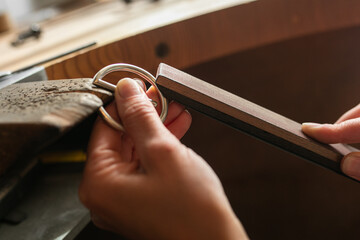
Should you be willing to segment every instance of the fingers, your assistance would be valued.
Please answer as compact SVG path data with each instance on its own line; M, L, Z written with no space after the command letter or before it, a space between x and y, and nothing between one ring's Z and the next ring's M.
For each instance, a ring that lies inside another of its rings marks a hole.
M168 114L166 120L164 121L164 125L166 126L170 124L174 121L176 120L176 118L180 116L181 113L185 111L185 107L184 106L180 104L175 102L171 102L169 105L168 110Z
M116 131L107 125L105 121L104 121L99 117L96 121L93 128L90 140L88 147L88 154L90 155L96 152L112 151L117 152L120 146L121 139L122 135L122 132ZM106 107L106 111L115 119L118 120L118 116L116 108L115 103L111 103Z
M336 122L336 123L340 123L347 120L356 118L360 117L360 104L355 107L351 109L341 116Z
M135 97L125 98L117 96L118 104L111 103L106 109L108 112L116 121L120 121L119 114L123 120L124 125L126 125L127 133L134 135L129 137L129 135L113 129L107 125L105 121L98 119L94 126L93 131L88 150L88 166L90 162L99 163L94 166L102 166L111 162L107 161L102 161L102 159L112 159L111 164L118 161L125 162L131 162L134 158L133 156L135 152L133 151L134 143L133 136L140 141L134 144L146 144L148 138L155 139L151 132L156 131L158 136L165 138L165 135L170 133L165 129L153 107L149 102L147 98L141 98L145 95L143 90L135 87L135 91L139 90L140 94L135 94ZM179 104L174 102L169 104L168 115L165 123L172 134L178 138L181 138L189 128L191 123L191 115ZM148 91L148 96L158 101L157 95L153 88ZM125 81L135 82L144 90L144 84L140 84L136 81L128 80ZM123 110L123 114L117 112L117 107ZM145 110L145 118L141 112ZM137 146L137 151L143 148ZM157 130L162 129L163 133ZM141 109L136 110L137 107ZM154 120L156 124L153 125ZM146 115L150 113L152 115Z
M153 86L151 86L147 91L146 93L148 97L149 98L156 102L157 103L156 110L158 113L159 114L161 113L161 109L162 109L161 103L157 92Z
M313 138L325 143L360 143L360 104L350 110L340 117L335 124L327 124L305 123L302 124L302 128L303 132ZM341 162L341 168L344 173L349 176L360 181L360 152L352 152L344 157Z
M180 139L183 137L190 127L192 119L190 114L188 111L184 110L185 111L180 112L180 114L176 116L176 118L167 125L168 130L176 137L179 139Z
M168 113L166 118L164 122L164 125L168 128L170 132L176 136L179 139L183 137L189 128L191 124L192 119L190 113L186 111L184 106L176 102L171 102L169 105L168 109ZM155 101L159 103L159 98L157 93L154 87L151 87L147 92L147 96ZM160 113L161 111L161 106L157 106L157 112Z
M304 123L302 127L303 132L313 138L325 143L356 143L360 142L360 118L353 119L347 120L343 122L334 124L326 124Z
M349 176L360 181L360 152L354 152L349 154L344 157L341 163L341 168L344 173Z
M131 154L132 149L127 149L129 145L133 145L132 144L129 139L130 138L125 137L121 131L117 131L112 128L104 121L100 118L98 118L94 125L91 136L88 149L88 153L90 154L94 152L106 152L112 151L110 152L115 153L122 152L125 157L120 160L127 160L132 158L130 156L126 156ZM119 122L120 120L115 103L116 102L111 102L106 108L106 110L115 121ZM144 82L136 78L135 81L142 89L146 90L146 86L145 86ZM100 157L102 155L99 153Z
M126 134L130 136L134 143L136 149L139 154L140 158L145 157L148 155L148 151L147 144L155 139L166 139L171 140L173 137L160 120L156 111L148 99L144 91L132 79L126 78L128 79L122 79L117 85L115 96L118 113L123 123L126 130Z

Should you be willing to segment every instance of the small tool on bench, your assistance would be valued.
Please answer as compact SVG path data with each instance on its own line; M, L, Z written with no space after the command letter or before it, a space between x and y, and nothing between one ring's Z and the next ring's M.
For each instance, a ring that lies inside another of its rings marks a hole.
M106 75L115 71L121 71L130 72L136 74L154 86L159 95L161 103L162 109L160 117L163 122L166 117L168 104L167 99L176 101L187 107L198 111L208 116L218 120L230 126L278 147L305 159L341 174L345 176L341 171L340 166L340 162L343 156L357 149L345 144L335 144L327 145L309 138L302 133L300 124L287 118L237 96L165 64L160 64L158 70L156 78L146 71L134 65L118 63L110 65L100 70L93 78L93 84L111 91L115 90L116 86L101 79ZM100 114L109 125L119 130L124 131L123 126L116 122L101 106Z
M39 39L41 35L42 31L40 26L37 24L32 24L29 28L29 29L23 32L21 32L15 40L11 42L11 45L15 47L19 46L26 42L27 40L32 39Z

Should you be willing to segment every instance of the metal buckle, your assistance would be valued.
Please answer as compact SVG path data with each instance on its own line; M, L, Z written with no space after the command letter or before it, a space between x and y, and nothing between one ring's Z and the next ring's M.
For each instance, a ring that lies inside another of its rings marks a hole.
M115 85L105 81L101 79L107 75L107 74L118 71L121 71L133 73L145 80L153 86L157 92L161 103L162 109L160 116L161 121L164 122L166 118L168 111L168 102L166 98L162 94L158 88L156 84L156 80L154 76L145 70L141 68L134 65L122 63L115 63L117 64L112 64L105 67L96 73L93 79L93 84L97 86L108 90L114 92L116 88ZM103 107L99 107L99 114L107 124L117 130L125 132L123 125L115 121L106 111Z

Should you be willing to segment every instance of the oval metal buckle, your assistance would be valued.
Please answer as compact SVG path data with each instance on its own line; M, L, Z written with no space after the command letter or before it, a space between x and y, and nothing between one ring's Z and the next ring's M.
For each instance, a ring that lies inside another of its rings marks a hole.
M116 88L115 85L105 81L101 79L107 75L107 74L118 71L121 71L133 73L137 75L152 85L158 93L162 108L160 116L161 121L164 122L166 118L168 110L168 102L166 98L162 94L158 88L156 84L156 80L154 76L145 70L141 68L134 65L123 63L115 63L117 64L112 64L105 67L96 73L93 79L93 84L97 86L108 90L114 92ZM123 126L112 118L103 107L99 107L99 113L102 118L106 122L112 127L117 130L125 132L125 130Z

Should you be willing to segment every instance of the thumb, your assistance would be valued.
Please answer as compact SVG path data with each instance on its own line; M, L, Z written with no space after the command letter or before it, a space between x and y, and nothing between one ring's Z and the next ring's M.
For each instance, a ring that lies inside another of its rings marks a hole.
M304 123L302 125L302 131L309 136L319 141L326 143L360 143L360 118L355 118L357 119L352 119L344 121L340 123L330 124Z
M341 168L344 173L349 176L355 179L360 180L360 152L352 152L344 157L341 163Z
M137 151L141 155L142 151L146 150L146 145L150 140L162 137L166 137L170 134L161 121L155 109L148 99L148 98L143 89L132 79L125 78L118 82L115 93L115 97L118 113L126 131L126 134L130 136L134 143Z

